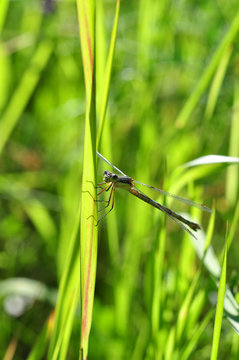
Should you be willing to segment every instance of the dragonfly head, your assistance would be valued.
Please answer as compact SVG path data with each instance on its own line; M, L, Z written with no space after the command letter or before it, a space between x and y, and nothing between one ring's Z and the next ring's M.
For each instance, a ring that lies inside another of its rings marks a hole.
M104 176L103 178L106 183L112 182L116 182L118 180L118 176L117 175L112 173L109 171L104 171Z

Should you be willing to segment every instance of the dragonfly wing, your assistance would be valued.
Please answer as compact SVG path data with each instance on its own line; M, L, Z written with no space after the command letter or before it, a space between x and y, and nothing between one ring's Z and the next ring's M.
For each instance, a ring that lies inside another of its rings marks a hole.
M183 198L179 196L172 194L168 192L143 183L133 180L133 182L151 189L158 192L162 194L170 197L176 200L191 206L193 206L200 209L201 210L206 211L211 213L212 211L212 210L204 205L198 203L188 199Z
M162 209L162 211L174 221L180 226L181 226L181 228L187 232L193 237L197 240L196 236L183 224L178 220L173 217L169 214L167 213Z
M192 236L197 240L196 236L182 223L178 220L169 214L165 211L162 209L164 208L160 209L162 211L168 216L175 222L184 230ZM134 185L134 188L138 191L143 195L146 195L141 191ZM158 190L160 190L159 188Z
M119 169L108 160L101 154L97 151L96 152L98 157L113 168L123 175L126 176L128 175L125 174Z

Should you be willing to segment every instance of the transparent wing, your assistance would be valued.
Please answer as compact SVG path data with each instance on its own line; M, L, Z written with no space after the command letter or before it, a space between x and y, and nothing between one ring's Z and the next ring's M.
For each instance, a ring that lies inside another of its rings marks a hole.
M179 196L172 194L168 192L154 187L140 182L135 180L133 180L133 182L146 187L153 190L170 197L176 200L186 204L190 206L193 206L200 209L201 210L211 213L212 211L211 209L202 204L200 204L191 200L183 198ZM117 171L123 175L126 176L128 176L124 173L109 161L101 154L98 151L96 152L98 157ZM140 191L139 189L136 190Z
M188 233L195 239L197 240L197 237L183 224L178 220L173 217L169 214L167 213L162 209L163 212L168 216L175 222L184 230Z
M212 210L204 205L202 204L200 204L191 200L187 199L181 197L170 193L160 189L154 187L137 181L135 180L133 180L133 182L151 189L158 192L162 194L170 197L176 200L186 204L190 206L193 206L200 209L201 210L206 211L210 213L212 213Z
M178 220L169 214L162 208L163 209L159 209L163 212L175 222L185 231L188 233L197 240L197 237L186 227L188 226L186 226ZM143 195L146 195L141 191L135 186L133 187ZM136 182L142 185L145 185L142 183ZM161 190L159 189L152 187L154 189ZM146 186L151 188L151 186L147 186L146 184ZM166 194L168 194L167 191ZM183 199L186 200L188 199Z
M125 174L119 169L109 161L101 154L97 151L96 152L98 157L113 168L123 175L126 176L128 175Z

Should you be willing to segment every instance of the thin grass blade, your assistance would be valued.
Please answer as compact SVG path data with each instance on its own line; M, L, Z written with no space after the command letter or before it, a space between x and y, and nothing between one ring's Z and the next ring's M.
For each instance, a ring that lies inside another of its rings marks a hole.
M95 186L96 182L96 108L95 85L95 4L94 0L87 1L81 0L77 0L77 6L81 45L86 91L86 106L85 127L84 152L82 186L81 219L80 243L81 253L81 264L80 268L81 274L81 308L82 314L80 356L84 359L87 359L89 336L91 327L94 296L94 291L96 275L97 251L97 241L98 229L96 225L97 221L97 208L95 200L96 196Z
M53 43L48 39L39 43L30 63L25 72L21 80L10 101L10 102L2 116L0 124L0 153L1 153L13 130L16 125L30 98L41 76L42 72L46 65L52 53L53 47Z
M0 34L1 34L3 26L5 21L8 8L10 1L8 0L1 0L0 5Z
M235 85L234 94L234 102L233 106L234 110L232 115L231 124L230 134L229 153L230 156L237 157L239 160L239 114L238 110L239 104L239 85L238 80ZM227 169L226 188L226 196L227 200L231 205L235 204L238 194L239 180L239 176L238 167L232 166Z
M230 28L222 40L219 46L207 67L206 68L198 84L179 114L176 120L176 126L181 127L185 126L189 119L191 114L203 93L206 89L219 63L227 50L229 46L236 36L239 29L239 11L235 17L232 23Z
M221 331L222 319L223 315L224 299L226 287L226 281L227 259L227 235L226 237L224 253L224 256L221 275L219 285L217 303L215 319L214 326L213 339L211 356L211 360L216 360L217 358L219 347L220 335Z
M214 111L219 94L222 84L223 80L225 76L226 72L232 52L232 48L230 45L225 51L222 57L211 86L210 92L209 93L207 105L205 111L205 116L208 121L211 118Z
M188 167L192 167L202 165L222 164L235 164L239 163L239 157L235 157L218 155L208 155L196 159L186 163L183 165L182 166L186 168Z
M97 134L97 149L99 148L102 134L107 106L108 98L109 94L109 90L113 61L115 49L118 24L120 5L120 0L117 0L116 3L115 17L111 36L109 51L107 61L105 74L104 79L104 84L102 100L101 106L100 117L99 128Z
M212 246L208 247L205 254L206 237L202 231L198 234L196 241L194 238L190 237L191 242L192 242L198 256L202 260L204 265L207 269L213 278L218 287L220 277L222 271L218 260ZM224 313L228 321L229 321L235 332L239 334L239 306L232 293L227 287L225 291L224 309ZM227 237L227 249L228 247L228 235Z

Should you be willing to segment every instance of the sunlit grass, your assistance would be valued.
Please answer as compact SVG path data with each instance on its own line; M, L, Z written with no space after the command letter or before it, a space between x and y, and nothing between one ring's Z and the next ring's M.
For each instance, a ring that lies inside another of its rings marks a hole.
M0 358L40 359L47 354L49 359L76 359L82 357L92 359L202 359L215 358L220 345L220 357L237 358L239 354L237 286L227 287L232 270L238 272L237 245L239 211L238 192L238 96L236 47L234 43L238 33L238 4L232 0L228 4L220 3L220 10L213 4L172 3L146 0L127 2L95 1L79 2L77 11L75 2L45 2L45 9L36 0L26 6L24 1L11 2L3 1L0 6L0 27L2 38L0 49L1 78L0 93L0 150L1 154L0 203L0 267L3 279L37 280L39 287L30 292L23 285L19 293L11 280L4 293L4 282L0 283L0 291L2 312L0 328L1 335ZM102 181L102 175L106 165L95 158L98 145L101 153L132 178L193 200L213 208L213 215L181 205L175 201L149 193L158 201L201 224L202 230L196 234L196 241L163 214L125 192L116 191L114 209L96 226L95 184ZM17 318L12 315L12 304L21 304ZM56 304L53 296L56 290L59 295ZM225 228L228 220L228 229L225 246ZM220 157L205 157L213 153ZM93 72L96 82L92 88Z

